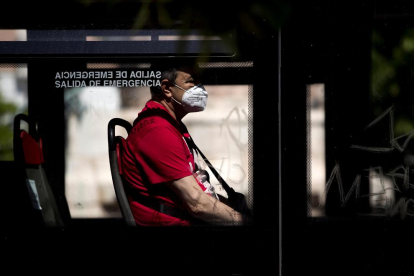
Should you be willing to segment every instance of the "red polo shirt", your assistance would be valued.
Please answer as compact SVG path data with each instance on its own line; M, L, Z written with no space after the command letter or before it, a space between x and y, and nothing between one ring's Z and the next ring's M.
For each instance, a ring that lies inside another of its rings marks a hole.
M151 195L162 203L177 208L183 208L181 201L175 194L166 184L178 179L191 175L193 175L195 166L193 156L184 139L184 135L189 135L184 129L169 113L162 105L150 99L135 121L132 129L127 138L122 163L124 177L129 186L128 193L128 197L135 220L139 225L155 226L170 225L192 225L189 221L169 216L151 209L139 203L139 196L147 196ZM205 187L199 182L200 186L204 192Z

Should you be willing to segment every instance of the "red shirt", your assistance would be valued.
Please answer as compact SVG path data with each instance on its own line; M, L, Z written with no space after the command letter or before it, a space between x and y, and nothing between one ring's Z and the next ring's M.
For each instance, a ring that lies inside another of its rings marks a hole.
M133 128L127 138L122 163L124 177L128 185L130 186L127 193L132 212L138 225L158 226L163 225L192 225L189 221L177 218L158 212L139 203L139 196L149 196L150 194L160 202L170 206L183 209L183 206L180 200L176 195L166 184L173 181L194 174L194 158L187 144L184 139L184 135L189 135L181 125L171 115L161 104L150 100L139 114L137 118L134 122ZM200 186L204 192L205 187L199 182Z

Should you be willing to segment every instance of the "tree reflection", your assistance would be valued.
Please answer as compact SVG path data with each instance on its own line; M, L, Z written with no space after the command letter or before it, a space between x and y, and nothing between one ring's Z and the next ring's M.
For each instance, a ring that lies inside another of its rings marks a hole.
M17 110L17 106L12 103L7 102L3 99L1 90L0 92L0 160L13 160L13 118Z
M371 100L374 116L377 116L391 104L395 107L395 135L399 136L414 130L414 123L413 119L414 111L414 102L413 98L414 82L414 70L413 66L414 58L414 29L401 28L388 26L384 24L382 28L375 28L372 37L372 51L371 88Z

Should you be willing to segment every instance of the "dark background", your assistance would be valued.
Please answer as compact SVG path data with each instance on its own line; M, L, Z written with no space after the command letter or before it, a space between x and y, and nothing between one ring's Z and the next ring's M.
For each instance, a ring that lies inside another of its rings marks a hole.
M397 82L400 86L399 97L390 97L389 86L380 87L376 98L372 92L376 80L372 74L381 64L372 62L372 51L373 47L393 62L392 45L399 45L402 34L412 26L413 6L406 1L395 3L378 1L354 3L337 3L327 4L313 0L309 5L296 5L292 15L282 27L281 82L281 147L282 223L281 227L282 247L282 275L299 275L305 273L318 275L412 275L413 270L411 263L412 230L413 224L410 216L402 220L398 214L392 217L386 216L359 215L368 212L368 196L357 202L353 201L355 194L351 194L351 200L344 208L340 208L339 193L335 182L327 195L326 218L307 218L307 191L303 183L307 183L306 142L306 84L325 83L326 141L327 180L336 162L340 162L345 195L347 194L357 173L381 164L386 172L402 162L402 154L372 154L349 149L351 145L373 142L380 146L390 146L389 141L368 141L363 128L393 104L403 118L405 112L411 122L414 109L410 74L411 62L407 60L402 70L395 64ZM382 44L375 40L372 35L374 29L383 35ZM382 138L387 130L387 125L377 132ZM366 192L361 183L361 195ZM361 181L368 181L364 174Z
M3 205L4 245L4 263L14 267L24 264L42 271L51 270L60 273L70 269L78 273L86 272L86 268L101 271L113 268L144 275L162 275L173 273L180 275L255 275L277 273L278 247L278 124L277 108L278 96L278 30L280 19L268 11L283 5L276 3L264 4L253 2L231 9L223 7L219 1L195 4L184 1L114 1L110 2L94 1L68 1L31 3L23 7L19 1L3 5L4 16L0 20L1 28L36 30L127 29L133 28L144 29L197 28L207 35L218 35L231 31L236 31L236 57L214 57L208 61L254 61L254 67L247 77L240 80L246 73L244 69L238 70L218 69L207 74L207 78L223 83L253 83L254 94L252 103L254 112L253 125L260 126L254 129L253 138L258 145L275 144L264 151L254 149L254 202L255 220L253 226L240 227L154 228L127 228L120 219L72 219L64 228L47 228L42 226L30 212L30 206L25 189L24 178L15 162L1 162L0 169L8 186L4 189ZM64 133L63 92L53 87L54 72L84 69L86 62L115 62L132 64L139 62L151 61L154 57L115 54L101 55L42 55L35 54L9 55L0 56L1 63L27 63L28 73L29 115L41 120L45 160L45 169L60 205L65 207L64 188ZM273 106L268 109L261 104L262 100L273 101ZM164 20L160 10L168 11L171 20ZM271 136L266 128L261 128L271 119ZM136 18L147 18L142 23ZM266 80L272 80L271 88ZM263 21L263 13L268 21Z
M326 218L309 218L307 208L307 157L306 84L325 83L327 174L338 160L344 165L345 191L349 189L355 175L353 169L355 159L363 166L373 164L374 157L349 151L349 146L359 140L358 133L388 105L386 94L377 100L372 98L372 30L389 26L385 41L399 39L394 30L404 30L412 25L414 6L405 0L397 4L378 1L352 3L344 2L327 4L321 1L302 4L293 4L282 1L249 1L228 6L219 1L193 3L186 1L81 1L37 2L24 6L18 1L3 6L0 24L1 28L56 29L154 28L200 28L207 34L219 34L236 29L237 53L235 57L212 58L211 61L253 61L253 106L254 114L253 173L255 222L253 226L240 228L128 229L119 220L79 220L64 229L50 229L27 224L22 196L7 193L20 189L6 187L3 198L5 263L38 265L38 269L48 270L51 264L59 265L57 273L73 267L79 273L83 272L81 265L102 271L110 266L140 274L145 268L147 275L164 274L172 271L194 275L317 275L382 275L389 272L393 275L412 275L412 221L385 217L357 216L355 204L342 210L337 205L335 188L328 196L330 215ZM63 56L3 56L1 62L27 62L29 75L29 113L41 117L45 124L45 135L51 148L63 146L63 93L58 94L53 87L47 87L46 75L62 69L79 68L88 61L141 62L145 57L114 55L99 57L91 55L74 58ZM45 149L49 159L48 169L53 181L59 183L63 178L63 155ZM12 163L2 162L0 166L1 173L10 185L18 182L18 170ZM406 86L405 100L399 100L401 108L407 107L406 114L412 115L412 97L409 93L411 86ZM169 18L159 15L168 10ZM64 191L63 187L57 187L58 193Z

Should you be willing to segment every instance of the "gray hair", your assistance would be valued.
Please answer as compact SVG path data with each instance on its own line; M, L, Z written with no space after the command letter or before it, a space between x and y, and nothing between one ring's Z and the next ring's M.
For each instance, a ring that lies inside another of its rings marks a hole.
M198 64L194 59L188 58L171 58L159 60L152 62L150 67L152 71L161 71L161 80L167 79L170 82L174 84L177 76L177 72L181 68L185 67L196 68L198 69ZM151 86L150 88L152 99L159 99L163 97L163 93L161 87L162 86Z

